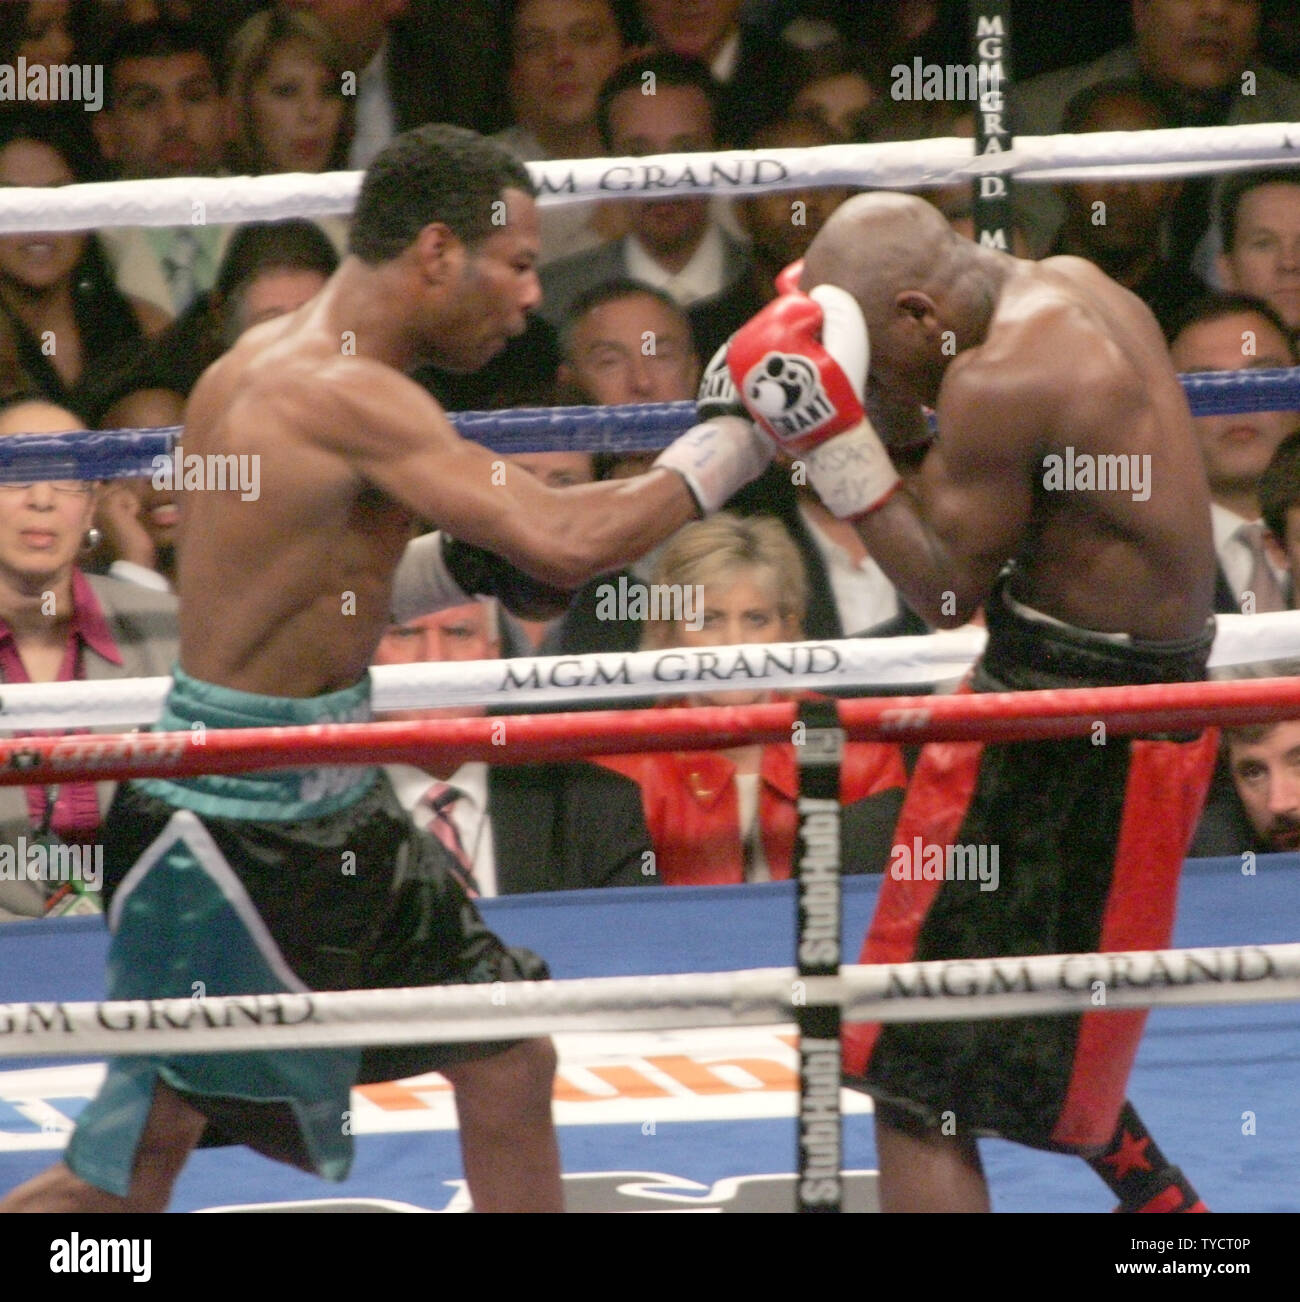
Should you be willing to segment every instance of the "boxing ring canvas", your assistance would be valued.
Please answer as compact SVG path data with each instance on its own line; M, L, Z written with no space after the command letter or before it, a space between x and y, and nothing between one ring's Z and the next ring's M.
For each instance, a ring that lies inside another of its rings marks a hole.
M794 1206L796 1067L792 1027L560 1035L556 1106L569 1204L573 1210L700 1211L786 1210ZM1213 1211L1300 1212L1300 1003L1153 1010L1128 1091L1165 1152L1187 1172ZM616 890L484 900L483 913L506 941L538 950L559 978L701 972L792 964L794 887L785 883L739 887ZM405 1204L410 1210L465 1208L450 1089L439 1076L355 1090L351 1115L358 1157L347 1182L331 1185L236 1148L197 1152L176 1186L174 1211L343 1199L358 1211ZM1239 859L1191 860L1184 871L1174 943L1178 947L1294 942L1300 913L1300 855L1259 856L1252 876ZM50 1164L103 1073L99 1064L0 1059L0 1188L8 1189ZM0 1002L100 999L107 935L101 918L11 924L0 929ZM996 1211L1109 1211L1114 1199L1077 1158L1032 1152L998 1140L981 1143ZM844 1091L845 1207L873 1210L875 1157L869 1099ZM845 961L854 961L879 888L875 879L847 879L844 894Z

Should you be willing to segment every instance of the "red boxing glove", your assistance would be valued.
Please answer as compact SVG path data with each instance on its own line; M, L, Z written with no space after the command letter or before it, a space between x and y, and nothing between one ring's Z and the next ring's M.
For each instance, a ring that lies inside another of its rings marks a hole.
M870 360L867 326L856 300L839 286L819 285L808 294L790 293L771 302L732 337L727 356L739 398L756 422L782 449L804 462L808 481L831 511L841 518L860 515L881 505L901 483L899 476L864 410L862 396Z
M733 336L727 359L740 399L758 424L783 448L795 456L808 452L825 441L858 425L866 418L860 395L867 362L866 330L858 310L860 341L846 350L854 355L843 359L850 367L859 365L856 386L822 338L827 314L818 298L794 292L772 301ZM834 287L822 286L816 292L821 296Z

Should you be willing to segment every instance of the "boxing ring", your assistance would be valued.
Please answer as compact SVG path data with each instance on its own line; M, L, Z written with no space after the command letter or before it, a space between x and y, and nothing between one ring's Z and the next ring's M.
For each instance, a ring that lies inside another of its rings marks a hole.
M0 1191L49 1166L102 1076L102 1054L157 1051L162 1045L208 1050L555 1033L560 1051L556 1114L571 1209L787 1211L795 1204L801 1022L809 1036L808 1006L858 1020L1039 1014L1086 1008L1093 980L1108 985L1110 1007L1153 1007L1129 1088L1166 1148L1217 1211L1300 1211L1300 945L1296 945L1300 856L1190 861L1183 874L1173 952L1025 959L1024 990L1007 990L997 960L803 971L795 968L799 884L575 893L481 901L486 921L507 941L545 954L557 980L543 985L269 996L252 1008L221 999L101 1004L107 933L102 917L37 921L0 928ZM1300 124L1013 139L981 123L974 158L967 140L533 164L543 203L680 193L734 195L826 185L910 188L969 182L983 201L1005 199L1006 183L1201 175L1297 161ZM361 724L168 735L127 732L0 741L0 784L409 761L437 747L449 758L525 762L631 750L719 747L790 739L798 706L513 715L419 724ZM740 664L747 687L903 693L960 676L979 652L982 634L966 630L925 638L768 646L756 666L751 648L640 654L375 670L376 710L469 704L549 709L603 692L610 701L686 693ZM238 1149L196 1152L176 1188L176 1211L301 1202L355 1209L467 1210L448 1084L433 1075L353 1091L357 1166L336 1188ZM1001 739L1087 735L1100 718L1113 733L1300 717L1300 679L980 696L907 696L839 701L833 723L852 739ZM252 221L350 213L360 177L333 175L131 182L64 187L52 213L49 191L0 190L0 232ZM694 423L694 403L454 415L458 430L500 452L658 448ZM0 441L0 482L146 476L178 446L179 428L18 437ZM159 718L166 679L5 687L0 726L9 730L147 727ZM1079 1161L988 1140L981 1147L998 1210L1109 1210L1114 1200ZM1184 377L1196 414L1300 407L1300 369ZM1224 618L1212 663L1223 670L1300 655L1300 614ZM870 1100L842 1092L841 1198L847 1210L876 1208ZM876 898L877 880L846 880L839 947L845 963L855 955ZM995 239L1002 207L976 202L978 224Z

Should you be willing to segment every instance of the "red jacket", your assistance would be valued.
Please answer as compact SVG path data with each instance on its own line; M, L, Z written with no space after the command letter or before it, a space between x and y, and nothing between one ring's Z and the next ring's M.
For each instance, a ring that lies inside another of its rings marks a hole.
M663 752L595 757L595 761L637 781L661 880L666 884L731 884L745 881L735 764L720 751ZM790 742L764 745L759 768L759 826L764 854L773 880L790 878L797 827L798 774L794 747ZM891 788L904 789L907 779L900 748L888 743L848 742L845 747L841 775L840 803L845 806Z

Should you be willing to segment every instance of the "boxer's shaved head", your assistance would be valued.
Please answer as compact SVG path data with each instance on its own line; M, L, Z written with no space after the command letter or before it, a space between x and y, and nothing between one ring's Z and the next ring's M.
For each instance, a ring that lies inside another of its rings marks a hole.
M800 284L804 292L819 284L834 284L850 292L863 310L871 339L871 377L874 388L930 404L954 350L944 347L945 332L952 332L959 349L980 341L994 306L997 277L995 255L954 233L943 214L922 199L886 191L854 196L835 211L809 248Z
M942 292L959 261L960 241L938 210L918 197L884 192L857 195L836 209L808 250L801 285L805 290L820 283L834 283L854 294L873 329L893 312L895 296L912 289L923 293Z

